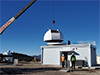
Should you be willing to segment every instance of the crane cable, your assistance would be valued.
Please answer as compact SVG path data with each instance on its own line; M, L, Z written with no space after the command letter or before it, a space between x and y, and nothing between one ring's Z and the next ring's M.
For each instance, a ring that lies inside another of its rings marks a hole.
M54 28L55 20L55 1L54 0L52 1L53 3L53 19L52 24L53 22L53 26Z

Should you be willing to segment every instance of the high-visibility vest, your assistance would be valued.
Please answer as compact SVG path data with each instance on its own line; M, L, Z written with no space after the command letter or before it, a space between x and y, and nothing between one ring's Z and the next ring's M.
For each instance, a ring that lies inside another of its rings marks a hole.
M75 61L76 60L75 57L72 57L71 61Z
M64 61L65 57L63 56L61 57L62 61L63 63Z

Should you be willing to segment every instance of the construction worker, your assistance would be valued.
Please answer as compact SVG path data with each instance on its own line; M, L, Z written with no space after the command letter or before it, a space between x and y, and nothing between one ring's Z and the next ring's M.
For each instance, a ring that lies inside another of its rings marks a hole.
M62 64L63 69L64 67L64 62L65 58L63 53L61 58Z
M36 63L37 61L37 55L35 55L34 60Z
M76 56L75 58L74 53L72 53L71 59L72 67L73 70L73 66L75 70L75 66Z

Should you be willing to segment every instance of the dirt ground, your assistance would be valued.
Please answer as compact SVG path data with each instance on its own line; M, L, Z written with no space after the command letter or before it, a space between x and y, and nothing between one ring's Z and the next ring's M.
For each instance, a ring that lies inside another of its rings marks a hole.
M23 64L19 66L15 66L11 65L7 66L6 65L4 66L0 66L0 75L100 75L100 69L92 70L90 70L84 69L85 70L79 69L78 68L72 71L70 68L71 71L69 72L64 72L58 71L62 69L61 67L57 67L45 65L41 65L40 63L31 62L27 63L23 62L25 63L21 63Z

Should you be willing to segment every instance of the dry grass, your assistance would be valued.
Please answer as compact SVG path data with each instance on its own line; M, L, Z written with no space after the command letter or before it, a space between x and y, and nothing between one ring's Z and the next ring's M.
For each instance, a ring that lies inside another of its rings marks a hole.
M1 66L0 75L100 75L100 70L89 70L85 69L87 70L77 69L72 72L72 71L68 73L58 71L62 69L61 67L55 67L48 65L42 65L39 63L32 62L28 62L22 61L23 63L22 64L24 65L20 66Z

